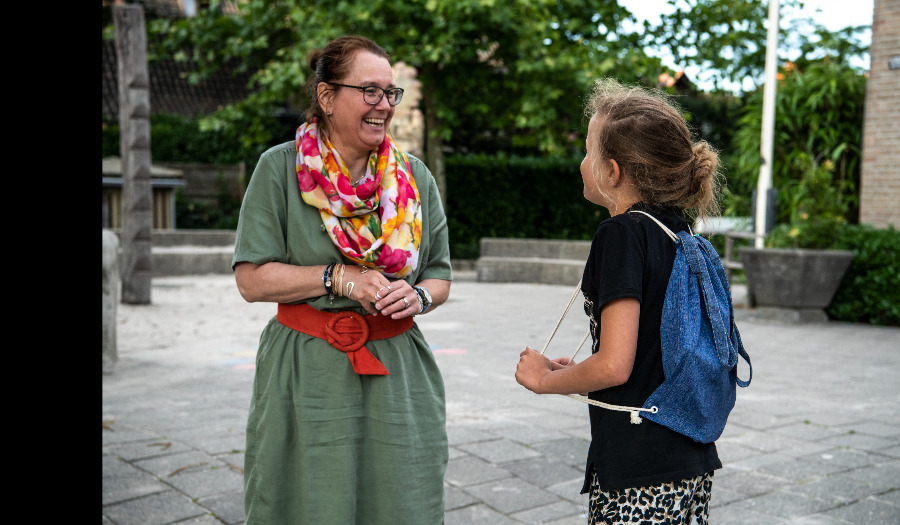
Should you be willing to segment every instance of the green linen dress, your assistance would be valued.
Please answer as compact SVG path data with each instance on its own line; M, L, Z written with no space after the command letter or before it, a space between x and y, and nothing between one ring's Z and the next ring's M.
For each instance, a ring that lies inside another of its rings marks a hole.
M419 525L442 524L444 512L443 480L448 460L444 383L428 343L417 326L394 338L366 342L366 347L386 366L389 376L356 375L346 355L322 340L286 327L273 317L261 333L247 427L244 477L246 525L312 524L317 525ZM302 201L297 182L295 145L293 141L273 147L262 155L247 188L241 210L232 265L245 261L260 264L273 261L304 266L346 262L325 231L318 210ZM419 159L408 157L423 207L422 230L418 268L406 279L411 285L429 278L452 280L446 220L433 176ZM365 314L358 302L336 296L332 302L327 295L304 301L323 311L353 310Z

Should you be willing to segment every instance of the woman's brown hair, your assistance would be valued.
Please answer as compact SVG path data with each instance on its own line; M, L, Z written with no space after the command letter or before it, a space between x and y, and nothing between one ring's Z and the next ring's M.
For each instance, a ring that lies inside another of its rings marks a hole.
M331 41L322 49L317 49L310 52L307 59L313 74L308 78L303 87L303 93L309 97L310 105L305 114L304 119L307 123L315 116L324 122L325 116L317 97L317 85L322 82L341 82L349 73L351 59L357 51L366 51L387 59L390 63L390 56L383 48L370 39L357 35L348 35Z
M695 210L696 217L703 218L719 214L718 195L721 178L718 168L718 153L705 141L694 142L686 122L675 103L663 92L632 86L626 86L611 78L596 81L585 110L589 119L596 115L599 121L595 134L596 140L587 148L596 148L602 163L614 159L645 203L674 207L684 210Z

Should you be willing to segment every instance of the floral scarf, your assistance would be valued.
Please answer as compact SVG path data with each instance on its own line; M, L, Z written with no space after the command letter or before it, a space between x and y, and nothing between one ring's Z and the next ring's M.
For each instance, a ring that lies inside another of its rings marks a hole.
M299 185L303 201L318 208L326 229L335 244L344 256L364 266L377 269L387 276L402 278L407 276L417 267L421 233L422 210L418 191L406 156L387 134L377 152L371 153L365 175L356 186L352 186L347 167L319 124L317 117L299 127L296 134L297 159L296 166Z

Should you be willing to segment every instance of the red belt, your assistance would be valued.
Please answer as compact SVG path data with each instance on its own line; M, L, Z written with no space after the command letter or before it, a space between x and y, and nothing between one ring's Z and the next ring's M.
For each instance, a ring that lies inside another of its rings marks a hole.
M279 322L290 328L327 341L335 348L346 353L356 374L364 375L390 375L383 364L364 346L367 341L385 339L401 334L413 326L414 322L412 317L395 320L383 315L367 316L351 311L332 313L320 311L306 304L285 304L279 303L276 317Z

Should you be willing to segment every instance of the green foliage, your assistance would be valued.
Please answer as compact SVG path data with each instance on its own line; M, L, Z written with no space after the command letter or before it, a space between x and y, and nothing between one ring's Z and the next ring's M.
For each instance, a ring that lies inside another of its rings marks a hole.
M698 65L716 86L723 80L739 81L746 77L756 77L765 68L767 4L764 0L749 0L738 2L727 0L668 0L676 9L670 14L663 14L659 25L655 26L645 21L645 32L648 44L672 52L676 63Z
M847 222L845 216L848 207L846 203L847 196L839 185L834 184L832 173L824 165L815 165L810 160L810 165L804 169L800 169L801 176L799 180L790 180L787 184L786 198L784 204L789 214L788 222L777 226L768 234L765 240L766 246L776 248L827 249L833 245L838 229Z
M285 108L285 101L295 100L308 74L307 53L336 37L353 33L371 37L392 54L392 59L418 67L427 109L433 106L434 118L441 128L429 130L460 150L483 151L482 145L532 153L573 151L581 147L583 132L581 100L594 78L627 70L630 82L646 76L654 79L661 66L658 59L646 57L634 35L625 34L619 27L631 14L615 2L536 0L429 0L391 1L249 0L241 3L239 15L222 14L216 2L190 19L154 21L149 30L155 55L167 55L192 63L196 79L228 64L239 64L252 74L250 97L211 116L205 123L211 130L237 129L246 146L270 142L273 138L265 120Z
M781 229L794 234L786 236L774 231L773 246L795 246L794 241L785 244L786 237L798 238L804 230L818 230L817 222L834 227L844 222L855 223L858 219L858 199L863 117L866 81L864 75L852 68L829 59L809 64L802 70L790 65L784 69L777 86L774 137L773 185L778 191L776 222L789 224ZM750 194L756 187L759 174L762 103L763 94L761 90L750 95L734 136L734 155L728 158L734 169L729 178L729 188L725 195L725 208L739 215L752 215Z
M709 94L700 92L677 97L677 101L684 113L685 118L696 137L706 141L722 154L731 150L734 135L744 102L738 97L725 94Z
M900 233L892 226L887 229L876 229L868 225L845 225L839 229L837 237L833 244L833 248L853 251L854 257L850 267L844 277L827 312L830 318L840 321L868 323L878 325L900 326Z
M675 7L672 13L662 15L658 26L645 22L644 43L672 55L676 63L699 66L702 72L701 80L710 80L720 89L724 81L741 83L748 79L757 88L761 86L764 78L767 42L769 1L765 0L668 0L669 4ZM858 37L868 26L851 27L833 32L809 18L797 17L786 23L779 23L778 63L792 60L801 66L825 58L846 65L854 58L863 57L869 49ZM802 6L802 0L781 0L780 9L780 21Z
M176 222L179 229L236 229L241 205L241 199L232 196L223 177L219 177L216 203L212 203L190 199L185 196L183 189L178 189L175 194Z
M150 115L150 125L152 156L154 162L193 162L217 164L235 164L243 161L252 169L261 153L270 145L260 145L253 148L244 147L240 140L225 130L203 129L203 120L171 115ZM104 115L102 138L103 156L120 156L120 132L118 123Z
M526 157L477 155L454 155L446 158L446 168L450 189L447 196L447 215L452 257L456 259L476 259L479 254L479 239L483 237L496 237L591 240L600 222L609 216L606 210L589 202L582 197L583 185L580 173L581 156Z

